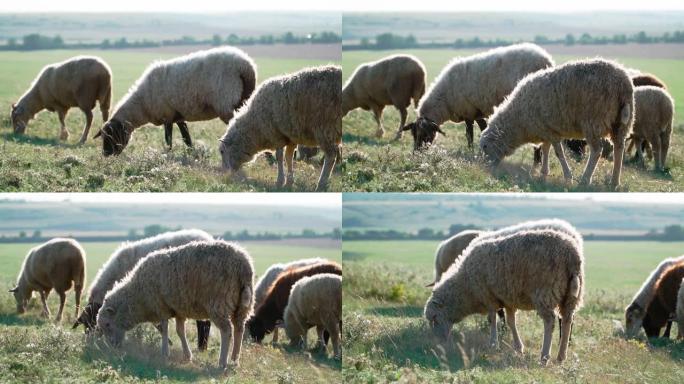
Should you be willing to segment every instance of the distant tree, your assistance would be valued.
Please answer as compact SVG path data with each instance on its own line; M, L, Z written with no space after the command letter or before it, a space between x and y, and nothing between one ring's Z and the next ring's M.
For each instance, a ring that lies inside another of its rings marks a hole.
M16 48L17 44L17 42L16 38L12 38L14 37L10 38L9 38L7 42L8 47L13 49Z
M283 43L286 44L293 44L297 43L297 39L295 37L293 33L288 31L283 36Z
M334 239L341 239L342 237L342 232L340 228L334 228L331 233L331 238Z
M434 236L434 230L431 228L422 228L418 230L417 236L422 239L426 239L431 238Z
M56 35L52 40L52 47L50 48L60 48L64 47L64 42L61 36L60 35Z
M316 233L314 230L310 229L303 229L302 232L302 237L305 238L311 238L316 237Z
M26 238L27 235L25 231L20 231L19 234L19 238Z
M618 35L614 35L612 41L615 44L626 44L627 42L627 36L624 34L616 34Z
M111 43L109 39L104 39L101 44L101 48L104 49L110 49L111 47Z
M635 42L643 44L651 42L650 39L646 33L647 32L641 31L635 35Z
M41 234L42 236L41 230L35 230L32 235L32 238L37 239L37 238L41 238Z
M156 225L151 225L144 227L143 231L144 237L148 237L155 236L164 232L168 232L169 228L161 225L155 224Z
M228 36L227 41L226 41L228 45L238 45L240 44L240 40L239 36L233 33Z
M221 37L217 34L214 34L212 38L212 46L220 46L222 43L223 42Z
M534 38L534 43L542 45L542 44L546 44L550 43L550 41L546 36L542 35L536 35Z
M684 240L684 228L679 225L671 225L664 228L663 239L667 241L675 241Z
M368 38L366 37L365 37L361 39L360 44L363 48L368 48L370 46L370 42Z
M590 44L593 42L592 39L591 35L587 33L583 33L580 38L579 37L578 43L584 45Z
M228 240L233 239L233 235L231 231L227 231L223 233L222 238Z
M130 229L128 232L127 238L132 240L137 238L137 233L136 229Z
M565 38L565 45L571 46L575 44L575 37L571 34L567 34Z

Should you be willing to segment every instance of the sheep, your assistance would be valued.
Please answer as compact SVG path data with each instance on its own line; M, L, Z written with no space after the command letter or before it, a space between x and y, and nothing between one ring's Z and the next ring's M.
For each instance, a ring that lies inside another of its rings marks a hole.
M574 314L581 305L584 289L584 263L582 250L571 235L551 229L537 230L524 230L505 236L496 237L484 236L473 241L464 252L463 256L451 267L435 287L425 307L424 314L433 332L442 343L447 342L449 346L451 326L472 313L488 313L491 324L491 345L496 346L497 340L495 311L502 306L506 309L507 322L511 328L515 351L522 352L524 348L516 327L515 313L517 309L536 310L544 322L544 337L540 362L545 366L550 358L551 338L557 311L562 318L561 341L557 359L561 363L565 358Z
M219 150L221 154L223 168L240 173L241 165L252 160L259 151L285 147L285 159L288 169L287 182L284 175L282 151L276 152L278 171L277 186L292 186L294 181L293 164L294 152L297 144L319 147L326 155L316 191L325 190L331 172L336 160L340 160L341 128L341 67L329 65L304 69L292 74L272 78L264 82L230 123L220 142Z
M473 240L484 233L486 231L474 230L464 230L443 241L438 245L435 257L435 276L434 281L425 287L432 287L435 283L439 282L442 275L454 262L459 257L460 257L463 251L470 243Z
M18 276L16 286L8 291L14 294L18 314L25 313L29 300L35 290L39 292L43 308L42 315L47 318L51 317L46 301L52 289L56 291L60 299L60 305L56 318L56 322L61 322L66 298L66 292L71 289L73 283L76 307L76 316L78 316L82 289L85 284L85 276L86 254L84 250L76 240L65 238L54 238L29 250L25 258Z
M385 106L392 105L400 112L400 122L396 137L400 139L407 117L407 110L412 98L415 108L425 92L426 74L425 68L421 61L413 55L392 55L373 62L364 63L357 67L342 89L342 112L343 116L353 109L359 108L372 111L377 125L376 137L381 138L384 134L382 122L382 114Z
M112 84L112 74L110 68L101 58L92 56L76 56L62 62L50 64L44 67L32 83L28 91L22 95L18 101L11 106L11 120L15 134L24 134L28 123L36 114L44 109L53 112L57 112L60 123L60 140L68 140L69 132L65 125L65 118L70 108L77 107L85 114L86 122L78 144L83 144L86 140L92 124L93 116L92 111L98 101L103 121L107 121L111 102Z
M341 347L340 342L341 336L342 288L342 277L334 274L325 273L302 278L293 285L287 305L284 311L284 318L285 330L292 347L302 346L307 347L307 337L308 329L315 326L317 330L320 351L324 352L326 348L323 335L323 331L329 331L336 359L341 359Z
M444 133L439 126L449 120L456 122L465 121L468 147L473 148L473 122L477 122L482 132L488 124L485 120L515 87L517 83L527 75L554 65L551 56L539 46L527 43L493 49L470 57L455 59L445 67L432 84L418 106L418 117L416 121L403 127L402 131L410 130L414 140L414 151L432 143L438 133Z
M669 147L673 124L674 108L674 100L664 89L653 86L640 86L635 89L634 94L636 111L633 129L633 143L640 144L645 141L651 144L654 153L655 161L654 167L655 171L664 171L666 158ZM642 145L637 145L635 160L643 163L644 161Z
M671 321L676 315L676 307L678 298L678 294L684 274L684 260L672 265L665 269L656 282L654 286L654 297L648 307L647 312L649 320L648 323L644 320L643 324L646 335L650 338L655 337L660 337L660 331L662 327L667 326L665 338L669 336ZM678 335L682 336L681 328Z
M565 138L585 138L590 145L590 156L580 183L586 185L590 184L601 150L601 138L609 136L614 146L614 164L611 184L615 189L619 186L625 139L632 127L634 119L634 89L630 78L623 67L616 63L601 59L574 61L529 75L523 79L501 105L497 107L480 139L480 147L487 161L494 166L524 143L542 143L542 179L549 173L548 154L552 145L561 164L566 182L573 180L560 141Z
M684 338L684 278L680 283L680 288L678 292L677 298L676 311L676 319L678 326L678 339Z
M647 319L648 315L647 311L650 304L655 296L655 284L665 270L679 262L684 261L684 255L674 258L668 258L662 261L651 273L634 296L632 300L625 310L625 332L628 337L632 337L636 335L644 322L650 323L650 319Z
M342 267L337 263L327 261L307 266L289 270L278 277L271 286L265 297L260 305L256 307L254 315L247 321L247 325L250 335L256 342L261 343L266 334L272 332L278 323L283 320L283 313L288 301L291 289L294 284L303 277L315 275L323 273L332 273L342 276Z
M213 236L199 229L191 229L168 232L133 242L124 242L119 247L110 257L108 261L101 267L89 289L88 303L81 314L73 325L72 330L83 324L86 332L90 331L95 325L96 318L106 294L114 285L118 281L124 278L127 273L135 266L137 262L151 252L161 249L180 245L199 240L213 240ZM201 352L206 350L210 333L210 321L197 320L198 348Z
M631 76L634 87L645 86L655 86L667 90L667 87L665 83L655 75L648 73L642 73Z
M209 120L219 117L226 124L232 119L235 110L249 98L255 88L257 75L256 65L248 55L239 49L231 47L220 47L208 50L200 51L165 61L156 61L148 67L115 108L111 119L106 122L95 138L102 136L102 148L104 156L119 155L127 145L133 132L137 128L148 123L165 126L166 144L171 148L172 124L177 123L187 146L193 145L185 122Z
M218 363L221 368L226 368L231 335L233 343L231 361L238 366L245 320L252 310L253 302L253 283L254 271L251 256L236 244L219 240L191 242L177 247L168 248L153 252L139 261L130 273L107 293L97 319L97 326L111 344L118 346L125 337L125 332L142 322L161 322L162 338L162 356L169 357L168 334L168 319L173 317L176 321L176 330L181 342L184 358L191 361L192 355L185 334L185 318L209 318L219 328L221 335L221 349Z

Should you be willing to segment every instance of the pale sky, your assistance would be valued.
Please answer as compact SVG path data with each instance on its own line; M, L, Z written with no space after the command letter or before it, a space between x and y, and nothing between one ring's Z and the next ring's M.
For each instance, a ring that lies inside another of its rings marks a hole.
M49 202L54 201L70 201L80 203L133 203L156 204L172 204L176 203L193 204L237 205L306 206L324 206L330 208L341 208L341 195L336 193L0 193L0 200L17 200Z
M389 1L367 0L334 0L330 1L312 0L253 0L249 1L185 0L119 0L110 2L86 0L29 0L17 1L5 0L0 3L0 12L182 12L200 13L205 12L256 11L310 11L314 10L335 11L372 11L379 12L416 11L477 11L500 12L508 11L527 12L563 12L605 10L684 10L684 0L660 0L638 1L614 0L585 0L563 1L535 0L491 0L469 1L427 0L399 0Z
M582 200L591 199L600 202L640 203L647 204L684 204L684 193L637 193L631 192L629 193L544 193L524 194L533 197L545 197L550 199L569 200ZM487 196L500 195L511 197L512 193L488 193Z

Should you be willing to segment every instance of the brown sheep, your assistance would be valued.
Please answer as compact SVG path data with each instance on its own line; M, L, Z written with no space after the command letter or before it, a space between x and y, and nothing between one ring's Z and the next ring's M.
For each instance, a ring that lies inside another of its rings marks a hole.
M66 140L69 134L64 121L68 110L72 107L78 107L85 114L86 122L78 144L83 144L87 138L93 119L92 110L99 101L103 121L107 121L111 100L112 85L111 81L112 77L111 70L103 60L97 57L85 56L77 56L62 62L51 64L43 68L32 84L29 90L11 107L11 119L15 134L24 134L28 121L32 119L34 115L44 109L57 112L60 123L60 140Z
M678 293L684 274L684 260L669 267L663 273L657 281L655 285L655 296L647 310L647 318L644 319L643 326L648 337L660 337L660 330L667 325L669 321L673 318L676 311L676 305ZM665 336L669 338L669 326Z

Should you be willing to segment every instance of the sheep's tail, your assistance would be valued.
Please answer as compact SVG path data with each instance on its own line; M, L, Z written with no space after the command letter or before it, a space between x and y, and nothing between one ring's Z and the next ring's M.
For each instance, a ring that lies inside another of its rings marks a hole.
M573 312L577 310L582 304L582 276L577 272L573 272L568 283L568 287L563 305L566 311L568 310Z
M75 287L79 287L83 288L85 284L85 266L86 265L82 264L75 270L71 272L73 273L72 279Z
M254 70L250 67L240 70L240 78L242 82L242 92L241 97L236 109L240 107L245 104L250 97L254 91L256 87L256 74Z
M112 92L111 83L108 78L105 84L100 89L100 93L98 96L99 103L102 116L104 122L108 121L110 108L111 104L111 100Z
M244 284L241 290L240 294L239 303L239 307L238 312L246 315L251 313L252 308L253 304L253 299L254 293L251 284Z
M420 99L424 96L425 90L425 85L424 76L420 77L417 77L417 81L416 79L417 84L414 84L414 92L412 96L414 106L417 110Z

